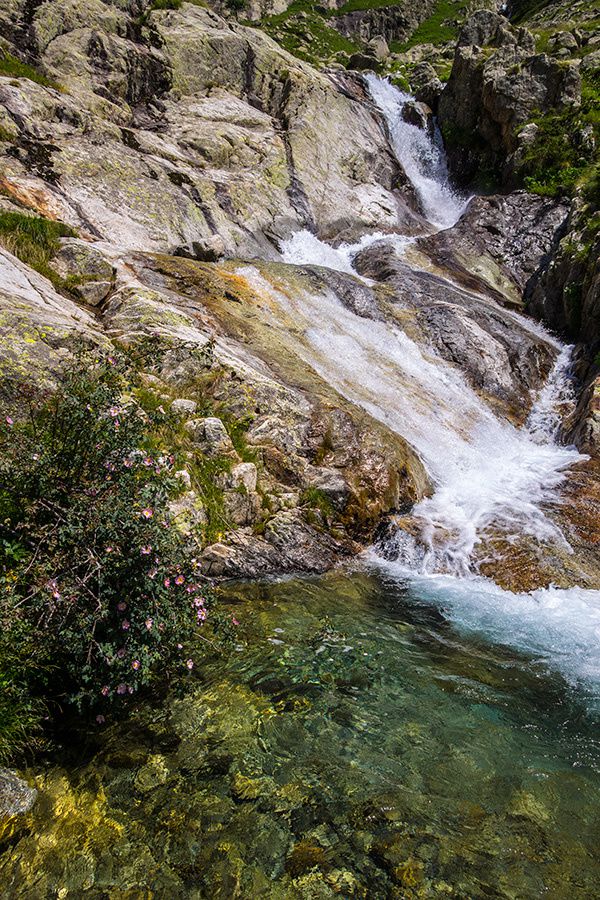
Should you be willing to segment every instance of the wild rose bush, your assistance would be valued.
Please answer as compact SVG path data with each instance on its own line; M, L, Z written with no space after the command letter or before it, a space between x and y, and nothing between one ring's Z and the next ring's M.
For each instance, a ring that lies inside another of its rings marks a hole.
M190 547L169 520L168 502L182 487L174 472L175 460L156 448L154 434L165 427L165 411L143 412L127 393L135 376L122 359L83 357L65 376L57 393L31 396L28 419L6 413L0 427L0 545L2 577L0 611L3 636L27 629L44 670L50 672L53 694L81 706L95 707L101 722L103 707L127 697L160 673L161 679L193 667L193 635L207 618L211 598Z

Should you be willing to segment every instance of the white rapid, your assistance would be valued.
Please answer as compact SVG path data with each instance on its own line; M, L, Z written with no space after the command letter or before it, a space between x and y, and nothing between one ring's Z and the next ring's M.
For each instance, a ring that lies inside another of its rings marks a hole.
M354 266L354 259L358 253L377 243L383 242L391 244L397 254L401 255L405 249L415 238L394 234L386 234L379 232L364 235L359 241L353 244L343 243L336 247L327 244L308 231L297 231L287 240L282 243L280 248L283 261L290 264L299 265L310 265L327 267L348 274L357 275Z
M374 103L379 107L387 122L393 148L397 158L416 191L421 202L424 214L429 221L440 229L448 228L457 222L468 204L468 199L460 195L450 184L445 154L439 132L436 127L433 139L426 131L405 121L402 116L402 110L405 104L414 99L400 91L389 82L373 74L367 74L365 78Z
M505 310L519 328L544 339L559 351L553 371L533 404L527 423L520 429L495 415L457 370L428 349L417 345L393 323L361 318L345 308L332 292L312 293L274 288L256 269L248 267L240 272L267 297L275 319L283 315L301 338L300 351L307 362L342 394L408 440L416 449L434 484L433 495L416 505L411 516L415 534L399 529L384 547L374 548L365 556L368 563L410 586L412 596L437 608L460 629L526 653L555 670L574 686L583 687L589 702L600 707L600 592L577 587L563 590L552 587L525 594L513 594L478 574L474 561L479 543L492 533L516 544L528 538L570 550L564 536L547 513L559 500L559 490L571 466L584 459L575 448L560 444L560 426L575 404L570 347L564 347L535 322ZM451 188L441 142L402 120L402 107L410 98L375 76L367 76L370 93L386 118L395 151L420 198L424 214L435 228L449 228L460 218L468 202ZM353 244L331 248L307 232L300 232L281 247L286 263L326 266L355 276L354 259L359 251L380 240L393 241L395 252L401 256L411 239L372 234Z
M445 571L464 575L470 572L474 548L491 526L516 539L526 533L541 541L565 542L543 509L553 501L566 469L580 458L576 449L557 445L550 437L541 441L539 427L519 429L497 417L468 384L459 371L432 353L421 348L391 323L362 318L344 307L332 292L277 291L254 267L237 270L268 300L266 305L304 337L298 349L308 363L338 391L408 440L420 455L436 487L434 494L414 507L414 515L422 525L421 545L429 548L418 564L421 571ZM550 383L560 391L568 369L568 351L559 357ZM545 407L552 404L544 391L540 403Z

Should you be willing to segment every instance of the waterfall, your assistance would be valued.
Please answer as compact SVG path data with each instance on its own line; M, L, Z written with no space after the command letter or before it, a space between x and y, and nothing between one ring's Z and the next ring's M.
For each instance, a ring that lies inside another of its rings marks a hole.
M238 270L267 301L273 317L292 326L297 353L345 397L407 440L416 450L433 483L433 493L413 507L410 530L397 529L383 544L369 549L365 559L385 576L409 583L412 596L439 609L459 628L529 653L561 672L570 683L584 685L596 696L600 682L600 592L577 587L566 590L551 587L526 594L510 593L476 571L477 546L492 535L517 545L527 538L571 551L566 539L548 513L558 503L568 468L585 459L575 448L560 444L561 423L575 405L571 358L572 351L546 332L542 325L506 309L502 315L514 321L514 328L543 339L558 351L554 368L534 402L526 424L519 428L495 414L455 367L439 357L433 349L415 344L394 322L364 319L346 308L332 292L324 288L318 293L274 287L254 266ZM395 151L420 198L425 216L438 228L450 228L464 212L467 201L452 189L441 142L402 120L402 106L410 99L385 81L371 75L366 77L374 100L386 117ZM379 241L390 241L400 257L412 239L403 236L372 234L355 243L330 247L308 232L299 232L281 246L284 262L327 266L355 276L354 258L359 251Z
M466 208L469 200L458 193L451 185L443 146L439 129L435 126L433 137L424 130L403 120L402 112L405 105L414 98L396 88L388 81L368 73L365 78L373 100L386 119L393 149L398 160L415 189L420 200L425 218L441 229L449 228L456 223Z

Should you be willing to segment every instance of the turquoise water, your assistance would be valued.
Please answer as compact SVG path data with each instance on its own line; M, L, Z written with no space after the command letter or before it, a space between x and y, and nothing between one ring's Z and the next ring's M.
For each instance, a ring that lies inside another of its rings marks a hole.
M379 575L338 573L319 578L227 587L224 598L239 621L237 645L230 655L205 655L183 691L155 708L139 709L128 724L108 726L87 758L33 772L41 797L25 830L14 835L0 858L3 896L129 898L510 897L590 898L600 895L600 742L597 724L577 692L538 661L459 632L405 586Z

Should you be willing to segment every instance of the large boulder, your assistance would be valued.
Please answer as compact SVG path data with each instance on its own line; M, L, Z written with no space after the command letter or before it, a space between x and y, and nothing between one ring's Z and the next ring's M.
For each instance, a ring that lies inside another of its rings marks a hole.
M487 10L480 10L469 19L460 33L450 78L439 100L439 119L449 153L451 166L457 176L466 183L484 171L502 171L504 182L510 184L519 149L519 127L526 123L533 114L578 105L581 99L581 80L578 61L571 62L536 53L533 35L524 28L513 28L504 17Z

